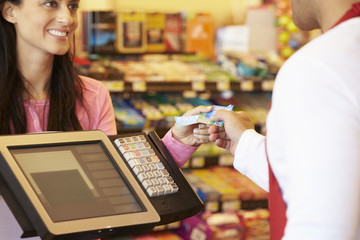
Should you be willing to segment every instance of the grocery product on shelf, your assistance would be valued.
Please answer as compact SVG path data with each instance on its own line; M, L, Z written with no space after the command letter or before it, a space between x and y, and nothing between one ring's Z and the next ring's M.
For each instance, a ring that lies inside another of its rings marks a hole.
M158 13L148 13L146 14L146 18L147 26L146 24L147 40L147 47L146 51L149 52L164 52L166 48L165 42L164 41L165 19L165 15L164 13L160 13L156 12Z
M146 26L146 14L142 12L119 12L117 18L117 31L116 46L119 52L126 53L144 53L147 49Z
M165 51L168 52L181 52L183 48L183 41L182 37L183 31L183 22L182 15L179 13L166 13L165 16L165 20L164 39L166 48Z
M214 25L213 20L211 14L205 13L199 13L194 16L189 18L187 22L187 28L186 26L187 35L186 52L191 53L197 53L205 56L210 57L214 56Z
M269 213L268 209L258 208L260 209L250 210L243 210L239 211L239 214L243 217L247 231L246 236L246 240L270 240L270 234L269 217Z
M208 212L183 220L180 229L176 232L185 240L201 239L222 240L235 240L233 239L241 240L245 240L246 232L246 227L242 216L236 212L216 213L212 213Z
M113 95L112 100L116 121L122 125L117 127L120 129L127 130L135 130L142 129L145 124L145 118L140 114L132 107L123 100L115 97Z
M160 137L164 135L174 123L174 117L183 115L187 111L199 105L235 105L235 111L244 110L250 112L259 132L263 132L271 95L259 91L271 91L272 87L263 88L263 82L274 79L281 64L278 58L268 53L256 54L249 53L241 56L229 55L226 61L213 62L208 57L214 55L214 28L210 14L196 14L192 17L185 18L184 13L118 12L116 22L116 48L112 55L93 54L88 56L92 59L77 65L81 73L103 81L110 90L119 132L156 130ZM153 232L140 236L130 236L108 240L147 239L198 239L205 236L209 239L241 239L268 239L267 217L265 209L258 210L267 207L267 194L247 178L232 168L233 158L229 151L219 148L213 142L200 146L182 169L186 177L205 204L204 212L194 217L169 225L157 226ZM134 87L136 83L144 83L145 88L139 92ZM202 83L199 88L197 83Z
M223 211L232 211L247 208L267 207L267 193L246 177L231 167L223 167L215 166L213 167L209 167L205 169L193 169L185 171L185 176L192 185L196 192L205 204L205 210L214 212Z
M116 52L115 44L116 38L116 13L109 11L94 11L90 12L84 12L82 18L83 16L83 26L84 24L83 33L83 45L88 53L107 54L111 54Z

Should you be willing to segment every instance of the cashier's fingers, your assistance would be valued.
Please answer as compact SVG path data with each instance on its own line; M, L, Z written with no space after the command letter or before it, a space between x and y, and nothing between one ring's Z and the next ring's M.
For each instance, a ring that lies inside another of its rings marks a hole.
M209 138L210 141L214 142L218 139L230 140L230 139L227 135L225 131L224 127L221 127L213 125L209 127L208 131L210 135Z
M232 143L230 140L226 140L226 139L219 138L218 140L217 138L215 142L216 146L217 146L221 148L223 148L229 150L231 149Z
M215 142L219 139L226 140L226 141L230 141L230 139L225 132L217 132L219 133L214 133L209 135L209 140L213 142Z
M209 134L212 134L225 131L224 128L225 127L220 127L215 125L211 125L208 130Z

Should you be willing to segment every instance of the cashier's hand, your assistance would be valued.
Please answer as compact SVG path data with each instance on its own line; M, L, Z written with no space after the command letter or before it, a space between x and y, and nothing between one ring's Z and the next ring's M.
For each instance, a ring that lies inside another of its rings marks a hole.
M234 156L236 148L238 144L239 140L244 132L249 129L254 129L254 123L252 122L249 114L243 111L237 112L222 110L218 110L210 119L214 121L224 121L224 126L220 127L213 125L209 127L209 132L210 136L209 137L210 141L215 142L217 146L229 150Z
M208 127L206 124L200 123L199 124L195 124L186 126L178 126L176 123L172 128L172 134L175 139L184 144L192 146L199 146L200 144L209 142L209 136ZM183 116L190 116L199 114L202 112L208 112L212 111L213 106L199 106L186 112Z

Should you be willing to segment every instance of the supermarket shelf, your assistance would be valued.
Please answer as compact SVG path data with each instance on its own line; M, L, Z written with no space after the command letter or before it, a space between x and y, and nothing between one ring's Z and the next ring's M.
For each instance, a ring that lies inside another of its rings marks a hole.
M261 208L267 209L268 207L268 200L266 199L261 199L257 200L241 200L241 209L246 210L251 210Z
M226 91L241 91L248 92L257 91L268 92L272 91L274 82L273 78L268 80L244 80L237 82L225 82L227 81L211 82L196 81L190 82L148 82L144 81L132 82L126 82L122 80L104 80L103 82L110 92L172 92L195 91L199 92L208 91L219 91L217 92Z

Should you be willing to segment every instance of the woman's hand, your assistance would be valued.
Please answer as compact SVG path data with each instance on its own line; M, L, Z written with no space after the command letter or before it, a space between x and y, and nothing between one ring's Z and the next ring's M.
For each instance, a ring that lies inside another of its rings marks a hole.
M180 126L176 124L172 127L172 134L175 139L184 144L192 146L197 146L203 143L205 143L209 142L209 136L208 127L207 125L202 123L197 123L199 124L194 124L186 126ZM213 107L211 106L199 106L186 112L183 116L190 116L199 114L202 112L208 112L212 111Z

